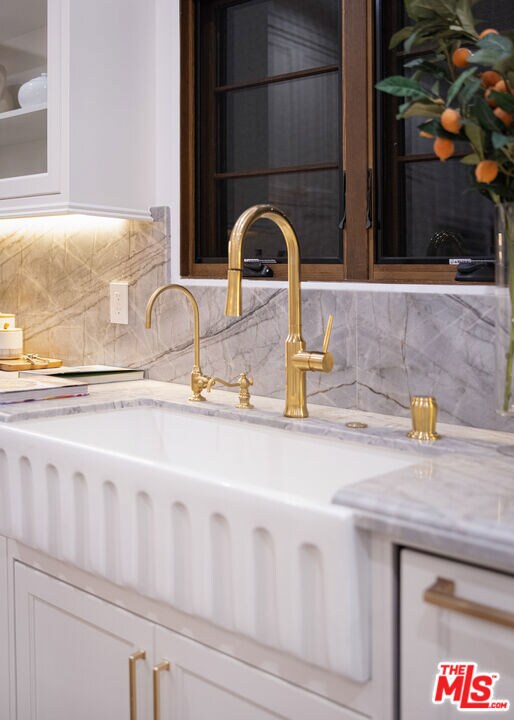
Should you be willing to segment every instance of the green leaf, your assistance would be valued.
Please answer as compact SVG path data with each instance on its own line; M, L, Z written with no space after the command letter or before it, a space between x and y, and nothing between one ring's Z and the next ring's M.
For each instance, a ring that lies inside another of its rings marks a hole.
M506 92L501 92L491 91L490 97L495 100L498 106L510 113L514 113L514 95Z
M506 146L510 144L514 144L514 136L507 136L503 134L497 132L493 132L491 138L494 149L499 149Z
M462 106L468 105L479 90L481 90L482 82L480 78L475 77L469 81L469 82L463 89L459 95L460 102Z
M456 0L405 0L405 7L409 16L417 22L422 20L431 19L435 17L454 17L456 13Z
M422 58L416 58L403 65L407 69L413 69L417 72L421 72L436 78L450 81L450 76L446 66L438 63L429 61Z
M450 105L456 96L457 96L467 79L471 76L476 72L476 68L469 68L464 70L458 78L450 87L448 91L447 100L447 104Z
M456 135L449 132L444 129L441 124L439 118L433 119L418 126L419 131L424 131L436 137L440 137L456 141Z
M477 34L475 28L475 22L471 8L471 3L467 0L460 0L457 4L456 13L464 31L472 36L477 37Z
M405 27L393 34L389 44L389 49L394 49L403 42L408 39L415 29L415 26L411 25Z
M468 63L492 67L501 62L510 58L513 52L514 44L507 36L492 34L488 34L477 42L479 49L468 58Z
M442 114L444 107L429 100L424 100L420 99L406 104L400 108L400 113L398 117L405 119L412 117L422 117L437 118Z
M501 121L497 119L493 112L485 100L481 97L476 97L474 107L473 105L474 115L480 126L486 130L501 132L503 128Z
M377 89L392 95L400 97L409 97L418 98L427 97L427 92L420 83L415 80L401 76L391 76L393 77L386 78L375 85Z
M437 19L435 20L428 20L416 23L414 30L410 36L405 42L404 46L404 50L408 52L412 50L413 47L424 43L427 41L433 41L434 37L446 29L446 22Z
M484 157L484 141L485 135L482 129L477 125L473 123L469 122L464 125L464 131L469 140L479 156L482 160Z
M479 164L480 160L480 158L477 153L472 153L467 155L461 159L461 163L468 165L474 166Z

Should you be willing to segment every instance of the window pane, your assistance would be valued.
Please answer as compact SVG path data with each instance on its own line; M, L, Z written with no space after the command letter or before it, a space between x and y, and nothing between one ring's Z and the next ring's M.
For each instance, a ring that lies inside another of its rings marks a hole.
M481 0L473 7L473 15L480 20L478 27L479 31L487 27L491 27L501 31L513 30L514 26L514 10L512 0Z
M400 167L399 186L404 189L399 210L399 223L396 228L397 237L385 238L384 257L402 255L407 258L417 258L490 256L493 251L492 245L494 234L494 213L492 203L474 191L466 192L469 182L469 168L456 161L445 162L430 161L407 163ZM397 246L398 237L403 241Z
M228 172L319 163L337 163L339 159L339 110L338 73L334 73L224 93L220 99L221 109L222 156L219 160L221 172Z
M339 63L339 0L254 0L234 4L222 10L220 19L221 35L224 40L222 49L221 84L241 83L290 72Z
M379 176L378 195L380 226L377 232L377 262L436 262L436 258L489 256L493 255L494 215L492 204L474 190L469 190L471 170L456 159L443 163L436 160L425 162L405 162L405 155L432 155L432 140L419 138L418 126L424 119L415 118L400 122L396 120L398 100L378 94L379 121L377 128L377 159ZM413 23L407 16L402 19L403 3L397 0L393 3L380 0L376 28L380 41L378 77L404 73L403 65L405 58L387 49L391 35L403 25ZM477 28L493 27L503 30L514 27L514 3L510 0L481 0L473 7L474 17L482 19ZM457 154L469 152L469 144L457 142L455 149ZM421 48L415 48L413 55Z
M218 183L218 200L221 211L218 237L222 238L218 251L220 257L226 257L230 232L238 216L250 206L261 203L271 203L285 212L293 224L300 241L302 260L318 261L330 259L338 261L342 256L342 241L340 227L340 191L339 170L330 170L228 180ZM244 257L256 257L285 258L285 244L280 232L270 221L259 221L251 230L245 243Z

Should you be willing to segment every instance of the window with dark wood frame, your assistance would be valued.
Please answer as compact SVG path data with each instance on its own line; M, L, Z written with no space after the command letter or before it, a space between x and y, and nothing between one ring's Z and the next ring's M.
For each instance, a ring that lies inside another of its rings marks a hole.
M182 43L181 134L182 159L181 202L181 274L187 277L226 278L226 249L235 205L234 196L252 198L248 205L268 199L245 191L245 186L261 187L273 176L274 202L281 207L275 188L286 189L278 197L291 198L295 190L294 177L310 178L310 185L331 171L337 178L337 209L333 176L329 189L332 194L330 222L337 237L321 257L315 257L316 212L310 227L313 240L302 269L303 280L364 280L391 282L452 282L456 268L428 250L416 255L406 241L421 210L411 201L413 178L419 185L418 170L438 168L428 145L425 153L412 143L413 132L397 123L395 101L374 93L374 79L400 69L404 58L387 51L388 38L403 22L400 0L340 1L340 62L268 72L251 67L242 74L236 64L229 72L221 49L227 29L227 14L253 0L181 0ZM340 146L339 154L316 162L271 164L258 163L242 142L244 159L230 165L226 158L236 156L225 144L234 136L238 116L249 116L269 100L273 89L330 77L336 78L340 115L338 131ZM245 254L270 252L283 257L273 238L267 247L265 229ZM286 266L280 264L273 266L275 279L286 278ZM292 219L302 243L302 223ZM266 0L255 0L254 5L266 4ZM321 183L320 196L328 189ZM318 222L322 233L323 218Z
M416 117L406 121L396 121L399 100L382 94L377 99L375 118L378 138L384 138L376 146L377 195L376 256L375 274L414 273L421 264L423 274L430 272L436 277L445 273L452 279L456 270L452 264L463 258L493 258L494 212L491 203L471 189L471 169L459 162L469 151L465 143L459 143L452 159L442 164L434 155L431 140L420 137L418 127L422 120ZM377 60L377 77L402 74L406 65L415 70L414 65L432 54L431 49L415 48L409 52L388 50L388 40L394 32L408 23L401 0L379 3L376 20ZM508 29L514 22L514 8L508 0L480 0L475 7L475 15L481 18L486 26Z
M182 0L182 126L181 273L186 277L225 277L228 233L235 219L234 206L240 211L245 210L242 199L250 198L246 205L271 201L289 214L302 244L303 279L342 280L350 276L366 279L368 263L367 232L364 221L367 209L368 138L367 134L368 70L366 47L367 27L366 8L359 3L340 5L340 0L328 0L324 3L304 1L313 13L319 12L323 4L337 9L340 17L328 27L336 42L337 60L323 46L331 43L315 42L296 60L278 58L271 68L233 63L229 70L223 50L224 38L238 30L233 11L253 3L246 0L235 2L224 0ZM276 137L268 141L267 152L258 156L238 138L237 117L246 115L249 127L266 102L275 106L273 117ZM285 248L270 228L263 228L249 242L248 253L275 257L280 264L273 266L274 278L285 278ZM303 113L316 127L310 131L318 140L316 148L297 140ZM282 117L278 104L285 95L292 95L301 111L287 118L287 106ZM364 110L359 117L345 118L344 107L350 94ZM347 79L341 69L348 61L356 72ZM288 121L297 143L288 143ZM319 112L311 100L321 94ZM348 129L353 130L354 140L347 140ZM266 0L257 0L253 6L266 5ZM353 28L347 43L340 41ZM224 144L233 141L236 151ZM254 33L260 32L254 21ZM308 99L302 109L302 97ZM268 163L260 162L265 154Z

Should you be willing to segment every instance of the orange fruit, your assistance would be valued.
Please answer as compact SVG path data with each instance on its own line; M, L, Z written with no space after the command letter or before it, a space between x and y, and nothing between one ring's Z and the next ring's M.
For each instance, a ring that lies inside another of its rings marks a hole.
M513 95L513 91L511 87L506 84L505 80L502 79L498 82L497 82L493 89L497 92L509 92Z
M446 160L452 156L454 152L454 145L453 141L446 138L437 137L434 143L433 147L435 155L442 161Z
M492 160L483 160L476 166L475 171L475 175L478 182L485 183L489 183L493 182L496 178L499 171L499 167L497 162Z
M484 30L479 34L479 38L482 38L490 34L494 34L498 35L499 34L497 30L492 28L489 28Z
M468 67L468 58L472 55L471 51L467 48L461 47L454 51L452 57L452 61L455 66L459 68L464 68Z
M434 136L431 134L423 130L419 132L420 137L431 139L433 139Z
M513 115L506 111L500 107L498 107L493 111L494 115L502 121L507 127L511 125L513 121Z
M446 108L441 116L441 123L443 128L449 132L456 134L459 134L460 130L462 126L462 119L460 114L458 111L451 108Z
M499 73L495 71L489 70L491 71L486 71L481 74L482 85L487 88L491 88L495 86L499 82L501 81L501 77Z

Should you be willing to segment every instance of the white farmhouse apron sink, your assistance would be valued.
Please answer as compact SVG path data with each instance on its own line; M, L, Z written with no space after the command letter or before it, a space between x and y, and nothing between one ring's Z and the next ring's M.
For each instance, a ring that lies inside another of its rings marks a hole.
M370 678L369 637L369 559L366 536L354 529L352 511L329 504L334 494L343 485L415 464L416 458L403 453L168 408L136 407L8 423L0 427L0 533L176 608L362 683Z

